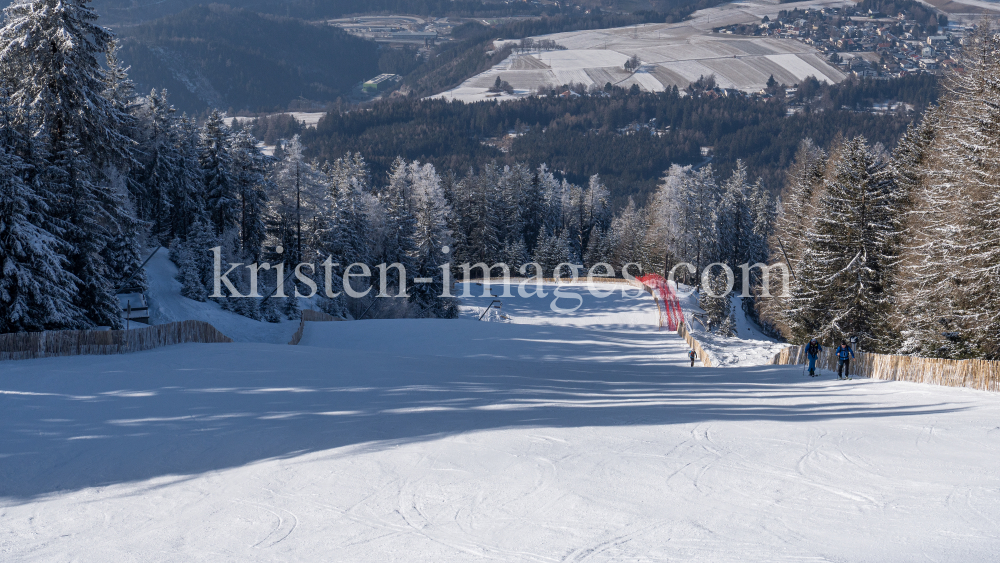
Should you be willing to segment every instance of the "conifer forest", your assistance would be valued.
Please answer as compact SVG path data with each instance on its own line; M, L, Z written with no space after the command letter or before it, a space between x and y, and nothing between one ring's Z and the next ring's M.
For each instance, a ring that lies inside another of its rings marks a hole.
M673 91L655 94L614 91L564 102L581 106L619 103L675 123L671 146L652 146L657 158L630 160L641 148L615 159L615 167L649 167L650 172L605 177L573 162L545 148L538 121L559 128L541 98L475 107L510 113L480 133L492 136L512 119L524 158L486 152L481 142L454 157L441 150L408 148L403 130L362 146L356 140L403 118L374 123L393 112L442 111L472 119L481 109L439 109L440 102L408 99L366 110L334 109L313 131L290 131L269 154L253 133L263 122L230 120L220 108L191 116L175 109L165 88L139 93L120 59L118 41L85 0L22 0L4 9L0 44L0 333L123 326L115 292L145 283L140 264L153 248L168 247L187 298L211 300L213 248L221 247L222 263L312 263L319 283L341 284L346 264L402 263L408 278L433 278L405 300L374 308L373 316L454 318L457 304L443 294L442 264L501 263L515 272L532 262L549 278L559 263L610 264L619 276L627 263L644 272L667 274L688 262L696 271L679 270L683 283L726 286L718 264L783 264L791 269L790 291L752 275L746 288L737 274L734 290L749 294L742 308L770 333L793 343L857 336L865 350L932 357L1000 359L1000 35L986 23L979 25L961 54L961 68L934 83L935 95L905 119L887 116L890 128L858 124L830 130L821 111L780 135L786 152L762 158L767 146L734 148L722 158L704 159L696 153L700 138L682 138L683 121L655 108L704 113L703 120L736 104ZM271 298L277 279L261 274L258 298L218 300L224 308L264 323L298 315L297 297ZM322 297L320 307L334 316L355 317L371 308L373 298ZM702 305L719 332L732 331L729 306L703 292ZM229 276L241 292L250 288L245 268ZM591 134L613 136L609 124L595 118ZM321 264L328 259L337 264L324 281Z

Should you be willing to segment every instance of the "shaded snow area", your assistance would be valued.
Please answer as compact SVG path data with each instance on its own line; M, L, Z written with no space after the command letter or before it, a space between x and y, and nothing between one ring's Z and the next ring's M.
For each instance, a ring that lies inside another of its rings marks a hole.
M777 353L789 344L778 342L774 339L763 334L755 323L747 317L741 306L741 297L737 295L731 296L731 310L736 321L737 336L726 337L707 331L705 326L697 317L705 312L698 306L698 297L693 287L681 284L678 293L684 314L686 324L694 337L702 344L702 348L711 356L711 361L714 367L756 366L769 364Z
M650 299L617 296L603 300L587 298L573 315L555 315L548 299L501 298L509 322L478 322L470 317L491 298L468 298L462 319L308 323L301 346L252 343L179 345L129 355L63 357L1 363L0 381L0 561L55 561L512 561L987 561L1000 551L996 522L1000 520L1000 396L986 392L894 382L803 377L796 366L687 367L685 344L674 334L657 330ZM163 298L162 315L190 305Z
M147 295L150 314L150 322L155 325L186 320L201 320L209 323L227 336L238 342L264 342L278 344L287 344L298 328L299 321L284 320L279 323L271 323L254 320L225 310L218 304L212 301L200 302L184 297L180 294L181 284L176 278L178 270L175 264L169 259L167 249L161 247L145 266L148 283Z

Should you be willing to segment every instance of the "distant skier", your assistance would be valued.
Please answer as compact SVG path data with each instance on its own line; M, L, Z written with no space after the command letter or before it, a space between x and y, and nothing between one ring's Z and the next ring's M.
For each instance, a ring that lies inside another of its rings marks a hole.
M840 346L836 350L838 361L838 379L849 378L849 367L850 359L855 357L853 350L845 339Z
M808 369L810 377L815 377L815 367L818 355L823 349L816 338L813 338L806 347L807 357L809 361Z
M689 352L688 356L691 361L691 367L694 367L697 356L696 352L693 349Z

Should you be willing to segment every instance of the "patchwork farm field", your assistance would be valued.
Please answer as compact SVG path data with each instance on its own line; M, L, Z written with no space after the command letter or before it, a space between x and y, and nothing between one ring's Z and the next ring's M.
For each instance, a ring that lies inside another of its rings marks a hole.
M602 87L607 83L626 88L636 85L643 91L661 91L676 86L682 89L702 76L714 75L719 87L751 91L762 89L771 75L780 83L795 84L812 75L822 82L837 83L846 76L825 61L823 56L809 45L791 39L757 38L711 33L713 28L730 24L756 22L766 15L773 18L781 10L809 6L813 7L847 5L841 0L780 4L759 1L729 4L699 11L688 21L671 24L650 24L630 27L558 33L534 38L553 40L567 50L516 52L492 68L439 95L444 98L471 101L496 98L507 99L530 95L540 87L552 87L574 83ZM488 92L498 76L513 87L515 93L498 95ZM624 64L634 54L642 62L638 71L631 73L624 70Z

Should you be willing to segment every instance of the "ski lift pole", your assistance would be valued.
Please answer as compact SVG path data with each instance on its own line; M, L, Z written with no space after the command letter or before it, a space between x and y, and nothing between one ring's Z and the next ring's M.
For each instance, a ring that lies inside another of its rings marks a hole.
M278 288L277 285L268 295L262 298L262 302L263 301L273 296L277 292ZM284 282L287 282L294 273L294 268L286 275L282 283L282 287L284 286Z
M493 300L480 316L478 320L480 320L480 321L484 318L486 313L491 309L494 304L501 303L502 305L501 301L497 300Z
M368 312L374 305L374 304L378 302L376 297L372 302L358 318L357 320L363 320L363 319Z
M158 251L163 245L158 245L139 267L127 278L122 282L116 290L116 292L121 290L122 288L126 287L126 284L132 280L139 271L141 271L150 260Z

